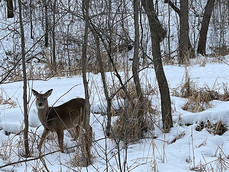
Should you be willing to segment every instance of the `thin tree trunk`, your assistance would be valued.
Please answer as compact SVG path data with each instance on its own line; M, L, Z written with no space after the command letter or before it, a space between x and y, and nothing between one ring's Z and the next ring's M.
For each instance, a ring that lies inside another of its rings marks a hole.
M115 65L114 61L107 45L102 35L97 29L95 25L91 22L90 23L90 24L93 29L99 37L103 44L105 49L106 49L107 54L110 62L114 70L114 74L118 79L121 85L122 90L124 91L125 95L128 99L128 100L132 100L130 98L130 96L127 89L126 84L124 84L120 75ZM110 97L112 98L111 99L115 96L114 95Z
M111 9L112 11L111 7L112 9L111 4L111 0L109 0L107 1L108 5L108 8L107 6L108 10L107 21L108 33L109 31L108 36L108 49L109 53L107 54L111 54L112 47L113 43L112 36L113 32L113 28L111 24L112 20L111 13L112 13ZM110 61L108 61L108 65L112 72L112 68L113 68Z
M227 24L229 25L229 0L227 0L227 21L228 23Z
M102 80L104 92L106 98L107 104L107 119L108 117L107 122L106 131L106 135L109 137L111 133L111 115L112 117L111 110L111 97L110 99L109 95L106 79L104 68L104 66L101 55L100 51L100 47L99 38L95 31L94 31L92 27L91 28L95 41L96 47L96 56L99 66L99 68Z
M85 95L85 113L83 123L83 128L84 128L86 132L84 134L83 132L82 140L83 150L82 148L84 159L84 165L82 166L87 166L91 164L91 158L90 149L92 142L91 137L90 124L90 110L89 97L88 84L86 74L86 70L87 62L86 64L87 58L88 35L89 25L89 0L82 0L82 8L85 22L84 41L82 51L82 68L83 80Z
M141 88L140 81L138 73L139 65L139 11L138 13L139 5L139 0L133 0L134 14L134 23L135 33L134 48L134 52L132 68L133 76L135 84L137 94L138 98L138 105L137 103L138 108L138 112L139 128L139 133L137 133L139 136L140 137L142 136L143 126L143 105L144 101L143 100L143 96Z
M168 6L168 14L169 12L168 17L168 40L167 38L168 44L168 59L171 60L171 40L170 42L171 34L171 11L169 5Z
M24 116L24 121L25 125L24 132L24 140L25 152L25 156L28 157L30 155L28 139L28 114L27 103L28 105L27 98L27 81L26 72L25 55L25 45L24 30L23 26L22 13L21 0L18 0L19 10L19 18L20 24L21 42L21 48L22 58L23 76L23 98Z
M163 128L164 132L169 132L170 129L173 125L171 110L171 103L169 90L168 85L164 71L162 63L162 59L160 47L160 38L161 40L159 33L162 33L162 27L154 27L160 25L159 21L157 17L154 9L153 2L150 0L142 0L142 4L148 17L151 35L152 48L152 52L154 63L154 67L159 87L161 98L161 104L162 116Z
M56 1L58 0L54 0L53 7L53 21L52 36L53 44L52 46L53 50L52 48L53 53L52 56L53 54L52 61L52 71L53 69L55 73L57 72L56 69L56 47L55 32L55 28L56 22L55 18L56 8Z
M48 13L48 5L47 0L43 0L43 4L45 9L45 47L48 47L49 43L48 44L49 30Z
M90 27L91 30L93 34L95 40L96 48L96 57L99 64L99 68L103 84L104 93L106 98L107 104L107 109L106 107L107 113L107 123L106 130L105 132L108 137L112 134L111 127L111 115L112 117L111 108L111 103L112 99L109 96L109 94L107 84L106 77L104 69L104 63L103 63L100 51L100 46L99 37L93 27ZM105 147L105 158L106 162L108 162L107 150ZM106 168L108 172L109 167L107 163L106 163ZM104 146L106 147L107 145Z
M181 15L182 12L181 11L173 2L170 1L172 0L164 0L164 3L168 3L169 6L178 14L180 21L180 23L182 23L181 21L182 19L180 18L184 17L182 15L184 14ZM190 54L190 58L195 58L195 53L194 49L191 44L189 36L188 36L187 40L188 38L188 50L190 51L188 51ZM182 1L181 3L184 3L183 0Z
M178 59L180 64L183 64L186 57L187 60L189 54L188 50L189 32L188 14L188 0L183 0L181 1L180 2L180 30L179 47L179 55Z
M32 40L33 38L33 22L32 9L32 2L34 1L30 1L30 36Z
M206 48L207 34L210 21L210 20L214 7L215 0L208 0L206 5L205 10L202 21L201 26L200 35L198 45L197 53L199 53L203 55L206 55Z

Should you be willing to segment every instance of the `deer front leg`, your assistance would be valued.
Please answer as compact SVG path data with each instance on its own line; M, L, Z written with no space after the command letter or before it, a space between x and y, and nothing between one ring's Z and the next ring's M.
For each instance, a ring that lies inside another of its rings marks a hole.
M59 146L61 150L62 153L64 153L63 146L64 133L63 130L59 130L57 131L56 131L58 136L58 140Z
M50 131L46 128L45 127L40 141L40 142L38 146L38 150L41 151L41 148L44 141L49 132Z

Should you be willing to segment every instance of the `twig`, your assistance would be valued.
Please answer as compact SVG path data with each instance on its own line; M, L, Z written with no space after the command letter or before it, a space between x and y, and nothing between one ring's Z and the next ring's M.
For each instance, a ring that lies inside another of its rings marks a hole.
M22 59L22 57L20 57L13 67L9 70L5 77L3 77L3 78L0 82L1 85L8 77L11 73L18 65ZM43 35L29 48L25 53L26 56L32 49L32 48L36 47L34 46L36 45L44 38L45 34ZM62 16L56 21L56 23L62 18L66 15L68 14L66 14ZM48 30L51 31L51 29Z
M79 85L81 84L76 84L78 85L75 85L72 87L66 92L57 99L52 106L53 106L63 97L67 94L74 88Z
M27 158L23 160L13 162L5 164L5 165L0 166L0 169L5 167L18 164L23 163L24 163L40 159L52 154L56 153L60 151L60 149L58 149L58 150L50 152L45 154L41 154L37 157L31 158ZM65 148L67 150L72 149L77 147L82 146L82 144L78 144L76 145L75 145L71 147ZM108 138L102 137L104 138L100 138L96 140L91 141L94 143L100 142L99 141L107 139ZM143 137L140 139L152 139L152 137ZM162 139L161 141L163 141Z
M60 151L60 149L59 149L55 151L54 151L44 154L37 156L39 157L29 158L22 160L14 162L8 163L4 165L0 166L0 169L5 167L18 164L32 161L40 159L46 157L48 155L50 155L56 153ZM77 145L70 147L66 148L68 151L68 149L72 149L83 145L81 144L77 144ZM91 142L97 142L105 139L106 138L102 138L98 139Z

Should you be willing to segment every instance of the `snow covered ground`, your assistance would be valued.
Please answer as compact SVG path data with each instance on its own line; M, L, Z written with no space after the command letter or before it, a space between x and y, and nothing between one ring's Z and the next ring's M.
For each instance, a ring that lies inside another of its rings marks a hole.
M91 124L93 129L94 141L92 148L93 164L86 168L74 167L75 151L78 147L74 148L67 153L56 152L45 156L43 161L35 158L38 156L37 144L43 129L36 114L37 112L31 91L29 91L29 132L29 142L32 155L29 159L37 159L29 161L7 166L2 168L6 164L24 160L23 156L23 136L22 132L23 126L22 99L22 91L23 87L22 82L17 82L0 85L0 89L2 98L11 104L0 104L0 171L39 171L46 170L44 166L44 162L50 171L116 171L120 171L120 165L124 171L124 163L126 171L161 171L182 172L191 170L216 171L229 171L229 130L220 136L208 132L206 128L201 131L196 131L196 128L200 122L210 121L215 123L221 120L225 126L229 127L229 102L216 100L211 101L211 107L202 112L194 113L183 110L182 107L188 99L171 96L174 126L169 133L165 134L161 131L162 124L155 126L154 135L158 137L154 139L150 137L129 145L127 151L121 142L120 147L120 151L121 164L118 163L117 145L112 140L105 138L104 133L105 117L99 114L91 113ZM29 86L40 92L44 92L52 88L53 92L49 99L49 105L57 105L75 97L84 97L83 85L81 75L69 78L53 78L47 81L30 81ZM229 84L229 66L224 63L207 62L205 66L198 64L190 65L187 69L191 79L199 87L207 86L220 92L223 92L223 85ZM101 79L99 74L89 74L91 100L91 111L93 112L101 110L105 103L105 98L103 92ZM178 87L184 82L185 72L185 66L167 65L164 67L171 92ZM42 153L45 154L58 150L57 138L55 134L51 134L42 147ZM142 82L150 83L152 86L156 86L155 75L153 69L147 69L141 73ZM68 132L65 132L65 137L64 141L65 147L70 147L78 144L72 140ZM160 100L159 96L152 95L152 106L160 108ZM70 91L57 102L57 99L68 91ZM106 164L106 154L110 162ZM126 165L124 160L127 155ZM106 74L110 78L111 74ZM112 119L115 121L116 117Z

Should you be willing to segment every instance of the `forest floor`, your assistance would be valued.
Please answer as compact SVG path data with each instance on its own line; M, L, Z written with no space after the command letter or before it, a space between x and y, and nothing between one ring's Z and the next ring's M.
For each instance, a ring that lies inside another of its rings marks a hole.
M75 163L77 147L78 141L73 141L69 133L65 132L64 147L73 147L65 153L55 152L58 148L57 139L55 134L51 134L46 140L42 148L42 154L49 154L40 159L36 159L39 155L37 147L43 128L40 124L31 90L29 92L29 143L32 156L27 159L23 157L24 152L23 139L23 115L22 111L23 103L23 82L17 82L0 85L0 171L48 171L95 171L154 171L165 172L204 171L229 171L229 103L227 100L227 90L229 82L229 66L225 63L214 61L210 58L206 58L199 62L195 60L188 66L170 65L165 65L164 67L171 93L173 121L174 125L169 133L163 133L160 112L160 98L157 84L155 77L154 69L146 69L140 73L143 88L154 89L154 94L148 95L152 108L156 110L158 114L148 114L154 121L154 129L145 134L146 138L130 144L126 147L124 143L120 142L119 146L111 139L104 137L104 128L106 121L106 117L101 115L106 106L100 74L88 74L90 92L91 116L90 122L93 129L92 164L86 168L77 167ZM44 92L52 88L53 92L49 99L49 105L58 105L74 97L84 97L84 90L81 76L52 78L47 81L38 80L29 81L29 87L33 88L39 92ZM112 91L118 83L112 73L107 73L108 80ZM184 93L187 89L184 84L189 83L189 89L194 93L185 97ZM114 99L113 106L115 107L123 101L118 99ZM112 122L116 122L117 116L112 118ZM229 60L229 56L225 56L224 61ZM64 95L57 103L55 100ZM20 163L10 164L18 161L25 161ZM123 78L128 77L121 73ZM203 98L205 95L208 99Z

